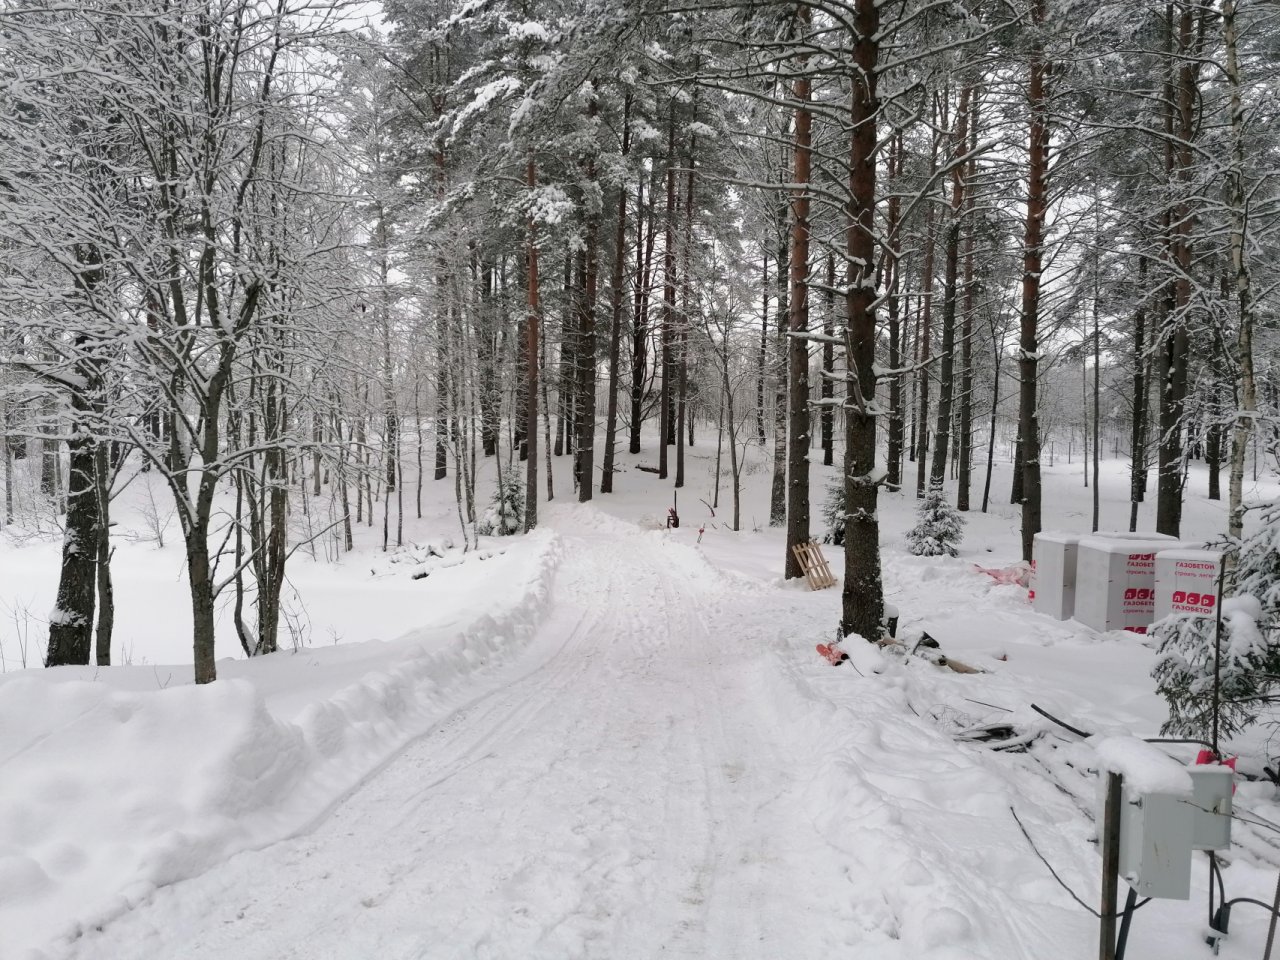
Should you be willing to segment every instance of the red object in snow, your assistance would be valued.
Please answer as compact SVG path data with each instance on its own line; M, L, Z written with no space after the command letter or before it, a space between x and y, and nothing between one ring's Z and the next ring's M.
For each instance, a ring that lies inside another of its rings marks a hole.
M1023 586L1028 586L1030 581L1030 566L1023 561L1003 568L987 568L974 563L974 569L978 572L986 574L992 578L997 584L1003 584ZM1028 598L1034 598L1034 590L1030 590Z
M838 665L848 658L848 655L834 644L829 645L825 644L817 644L816 648L819 653L833 665Z

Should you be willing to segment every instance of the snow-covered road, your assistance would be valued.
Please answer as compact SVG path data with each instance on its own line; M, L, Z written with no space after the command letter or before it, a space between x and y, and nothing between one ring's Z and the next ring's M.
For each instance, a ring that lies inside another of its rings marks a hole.
M238 857L199 878L163 888L147 903L78 943L79 957L289 958L584 957L807 957L832 944L823 860L809 855L823 844L810 820L796 815L795 794L803 789L792 742L781 737L759 685L768 666L760 636L743 625L775 623L778 615L752 617L765 598L715 572L691 549L591 511L574 512L546 621L522 657L486 678L474 699L418 740L336 808L313 832Z
M482 628L454 660L470 665L450 683L366 681L379 688L427 691L420 736L378 755L386 760L298 835L181 873L188 879L142 887L102 923L30 956L45 960L527 960L686 958L704 960L810 960L837 955L872 960L1082 960L1096 953L1096 923L1055 881L1012 818L1016 808L1038 850L1081 897L1097 900L1089 746L1058 739L1058 749L1017 757L954 741L948 719L958 707L1019 702L1038 657L1081 658L1047 627L989 672L965 676L854 644L852 666L834 671L813 652L814 639L828 637L840 598L718 567L728 545L697 547L692 534L647 530L588 507L559 507L544 518L556 544L534 596L551 584L529 639L489 643ZM976 610L999 636L1015 637L1027 615L1022 597L989 589L961 564L947 573L906 563L892 572L900 594ZM1160 901L1142 912L1134 948L1171 955L1198 942L1199 906ZM1255 956L1261 921L1224 948L1223 957ZM1248 891L1270 884L1270 877L1237 863L1231 877ZM500 607L505 579L491 575L493 611ZM414 676L429 673L430 657L401 668ZM514 638L504 614L489 626ZM417 712L374 711L383 721Z

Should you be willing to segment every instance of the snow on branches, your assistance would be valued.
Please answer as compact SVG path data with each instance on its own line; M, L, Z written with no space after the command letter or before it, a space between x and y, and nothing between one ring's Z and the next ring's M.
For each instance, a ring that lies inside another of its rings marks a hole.
M957 556L956 546L961 542L964 523L964 517L947 501L941 482L933 482L919 505L919 523L907 533L908 549L914 556Z

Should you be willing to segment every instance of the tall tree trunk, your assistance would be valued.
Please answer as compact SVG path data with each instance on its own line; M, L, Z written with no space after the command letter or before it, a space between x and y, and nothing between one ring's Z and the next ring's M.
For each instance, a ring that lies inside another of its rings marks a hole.
M936 215L934 205L927 205L921 284L921 315L919 327L918 398L916 440L917 479L916 492L917 499L924 496L927 484L927 469L929 446L930 374L933 294L934 280ZM929 166L929 172L931 179L937 167L938 136L933 136ZM936 101L931 112L931 122L936 129Z
M614 257L612 265L610 302L611 312L609 347L606 422L606 442L603 458L600 490L602 494L613 492L618 419L618 400L625 264L628 193L624 183L619 183L614 243ZM629 90L624 97L622 128L621 156L626 159L630 150L630 113L632 96Z
M803 74L796 78L792 89L795 101L793 189L791 196L791 243L788 369L787 529L784 578L791 579L802 577L805 573L792 548L810 541L809 449L811 445L810 431L808 339L809 301L810 193L812 116L808 105L811 94L811 80ZM796 17L801 36L807 34L810 22L810 7L803 3L797 6ZM804 70L807 58L800 57L799 69Z
M834 464L834 428L835 416L833 407L830 402L834 396L834 344L833 339L835 332L835 255L829 253L827 259L826 281L824 295L825 306L823 328L824 340L822 346L822 367L823 375L820 379L820 398L823 402L820 417L821 443L824 467Z
M58 431L59 401L51 392L42 402L43 410L41 421L41 432L50 436L40 442L41 455L40 492L53 499L55 512L61 512L58 502L61 492L60 442L56 435Z
M773 431L773 471L770 492L770 526L782 526L786 520L786 470L788 409L787 398L787 360L788 356L786 331L790 315L789 299L790 245L785 202L778 218L780 229L778 236L777 271L775 275L777 310L777 331L774 340L774 363L775 377Z
M376 241L378 245L379 289L378 317L382 341L382 382L384 414L384 463L386 488L393 491L396 486L396 474L399 458L399 421L396 402L392 338L392 324L390 299L388 251L389 233L385 208L380 201L376 203Z
M98 443L96 453L96 495L98 500L99 534L97 549L97 583L98 609L95 641L96 663L100 666L109 666L111 662L111 648L114 626L114 591L110 565L113 551L110 542L109 506L110 502L110 467L107 443Z
M88 427L82 420L90 406L79 390L72 394L73 426L67 443L70 453L67 507L61 571L54 611L50 614L46 666L84 665L89 663L95 616L98 562L101 536L96 444Z
M1228 535L1237 545L1243 537L1243 479L1247 443L1255 429L1258 404L1253 343L1255 321L1254 300L1246 248L1246 234L1248 211L1244 178L1244 151L1245 147L1244 110L1241 92L1242 79L1237 48L1238 44L1235 0L1224 0L1222 10L1224 39L1226 48L1226 75L1230 93L1230 115L1232 158L1226 185L1227 203L1230 213L1230 253L1238 316L1236 350L1240 390L1239 409L1232 420L1228 484ZM1233 570L1238 559L1237 550L1229 550L1228 563Z
M973 388L974 384L972 354L976 294L974 278L975 258L974 228L971 223L965 234L963 260L963 293L961 339L961 376L958 427L959 431L957 509L963 512L970 510L973 457ZM975 155L978 147L979 112L979 94L976 86L971 101L971 115L969 127L969 151L971 158L967 163L966 179L968 186L966 193L966 209L972 210L974 203L974 183L977 171Z
M1100 225L1100 198L1095 196L1095 222L1094 285L1092 310L1093 330L1094 377L1093 381L1092 412L1093 429L1092 442L1093 464L1092 521L1091 530L1095 532L1100 528L1100 444L1101 436L1100 413L1100 363L1101 355L1100 310L1101 287L1100 260L1102 239Z
M583 295L578 320L578 431L575 470L578 480L579 502L586 502L592 499L594 470L594 442L596 411L596 321L595 316L599 267L598 254L599 215L590 212L587 217L585 236ZM589 158L586 164L586 176L589 183L595 181L596 169L594 158ZM596 98L593 94L588 104L588 120L593 123L598 110Z
M566 248L565 261L564 311L562 311L561 360L557 394L561 402L561 415L564 428L564 453L574 459L575 467L578 431L581 408L579 392L582 359L581 304L585 296L586 256L585 248L572 253ZM577 475L574 471L574 487L577 483Z
M447 344L448 311L442 304L438 306L436 354L436 389L435 442L434 446L435 454L433 479L438 480L444 479L447 475L448 453L447 443L448 433L448 408L449 404L448 389L448 366L450 361ZM442 293L445 288L443 274L439 282L439 289Z
M961 221L965 206L965 164L957 162L964 154L968 141L969 106L973 85L966 85L961 91L952 146L952 194L945 246L945 287L943 308L939 395L934 447L930 476L930 485L941 485L946 477L946 464L950 446L954 396L956 322L961 234Z
M538 257L536 225L531 216L526 223L526 270L527 314L525 326L525 391L524 402L526 433L527 461L525 491L524 529L526 533L537 527L537 438L539 373L538 368L539 320ZM526 164L526 184L531 192L537 187L537 174L535 162L531 157Z
M497 337L496 296L495 284L496 272L491 262L481 260L480 267L478 307L480 322L477 341L480 369L479 399L481 412L481 441L484 457L496 456L500 421L500 392L497 367L498 363ZM415 378L415 411L418 401L418 384Z
M669 108L666 181L666 214L664 228L664 255L663 264L664 278L661 326L661 378L659 446L659 479L666 479L668 475L668 445L675 442L675 431L673 397L673 334L675 303L675 201L677 172L675 150L675 102L673 98Z
M685 427L687 418L688 446L693 444L691 405L689 401L688 352L688 334L691 315L691 287L690 280L693 244L692 238L697 137L691 133L686 160L687 169L684 222L681 262L681 289L682 307L680 314L678 345L678 397L676 423L677 440L675 488L683 488L685 481ZM693 121L697 119L697 94L695 89L693 104Z
M851 84L850 149L847 248L851 273L847 287L848 371L844 476L846 505L845 574L842 592L841 635L856 634L870 640L879 640L883 610L883 590L880 561L876 474L875 355L876 333L874 271L878 242L875 234L877 122L879 105L877 99L879 14L879 0L856 0L852 44L858 82Z
M762 253L761 289L762 293L761 336L758 354L756 415L758 439L763 450L767 440L765 422L765 404L769 346L769 256L767 251Z
M1037 34L1032 43L1029 62L1028 104L1030 113L1028 153L1028 185L1024 242L1024 270L1022 286L1019 369L1019 444L1023 475L1021 534L1023 561L1031 561L1034 535L1041 531L1041 479L1037 385L1039 352L1038 331L1044 229L1046 220L1049 168L1049 99L1046 82L1050 69L1045 59L1043 42ZM1032 23L1038 34L1046 19L1046 0L1032 0Z
M902 162L902 135L899 131L891 137L889 146L888 171L890 194L887 203L887 223L888 245L886 256L889 365L893 372L889 384L889 404L887 442L887 486L892 490L900 489L902 481L905 412L904 407L903 374L899 372L903 363L903 326L900 314L901 226L901 200L897 194Z
M1001 355L1003 351L1003 339L996 336L994 317L990 322L991 341L993 356L993 384L991 404L986 466L981 511L986 514L989 508L998 420L1000 393Z
M1137 532L1139 505L1144 500L1147 481L1146 476L1146 454L1147 388L1145 380L1146 366L1146 309L1148 264L1145 256L1139 256L1138 261L1138 305L1135 311L1133 330L1132 419L1131 432L1130 511L1129 532Z
M194 517L189 525L183 525L187 559L187 570L193 617L193 650L194 680L198 684L216 681L215 616L215 598L208 538L209 530L209 510L197 503ZM206 501L211 507L212 497L211 492ZM205 502L205 496L198 496L198 501Z
M632 331L631 402L631 419L629 443L629 453L638 454L641 448L640 436L644 415L643 405L648 373L648 308L653 250L656 231L654 200L657 172L655 167L650 174L650 187L648 194L649 214L646 222L644 178L643 170L637 185L637 212L636 249L637 275Z
M16 455L12 438L9 431L10 408L4 399L0 394L0 456L3 456L4 464L3 474L4 478L5 496L3 523L7 525L13 522L14 510L13 485L13 462Z
M1215 384L1211 396L1211 404L1208 414L1208 423L1206 427L1204 452L1208 473L1208 499L1216 501L1221 500L1221 488L1220 477L1223 448L1223 434L1221 416L1220 386Z
M1194 143L1198 121L1197 117L1199 56L1203 43L1204 22L1200 22L1198 38L1192 4L1183 5L1178 27L1175 135L1171 140L1173 160L1172 180L1178 199L1175 205L1170 256L1174 273L1173 292L1172 329L1163 331L1160 353L1160 432L1156 532L1176 537L1180 535L1185 446L1183 436L1189 342L1186 315L1191 305L1192 215L1188 194L1193 187ZM1170 60L1171 72L1176 61Z

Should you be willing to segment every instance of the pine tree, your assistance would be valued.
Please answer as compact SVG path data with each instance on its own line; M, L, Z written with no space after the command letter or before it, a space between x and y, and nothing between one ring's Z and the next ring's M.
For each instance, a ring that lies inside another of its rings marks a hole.
M1219 733L1229 736L1244 729L1257 720L1259 706L1266 701L1280 671L1280 651L1275 644L1280 621L1280 509L1273 507L1263 518L1262 526L1242 544L1234 595L1224 602L1219 683ZM1152 674L1157 681L1157 690L1169 703L1170 715L1162 733L1207 738L1213 723L1213 690L1215 674L1215 621L1176 614L1158 621L1151 631L1158 641L1158 659Z
M919 522L907 535L909 552L917 556L938 556L945 555L953 557L957 555L956 545L960 543L965 519L948 501L941 483L933 482L918 507Z
M844 485L842 479L828 487L827 496L822 509L822 516L826 526L823 542L840 546L844 541L844 525L846 509Z
M477 523L476 529L479 534L489 536L506 536L515 534L523 528L524 486L519 476L508 474L502 478L500 486L495 490L489 507Z

